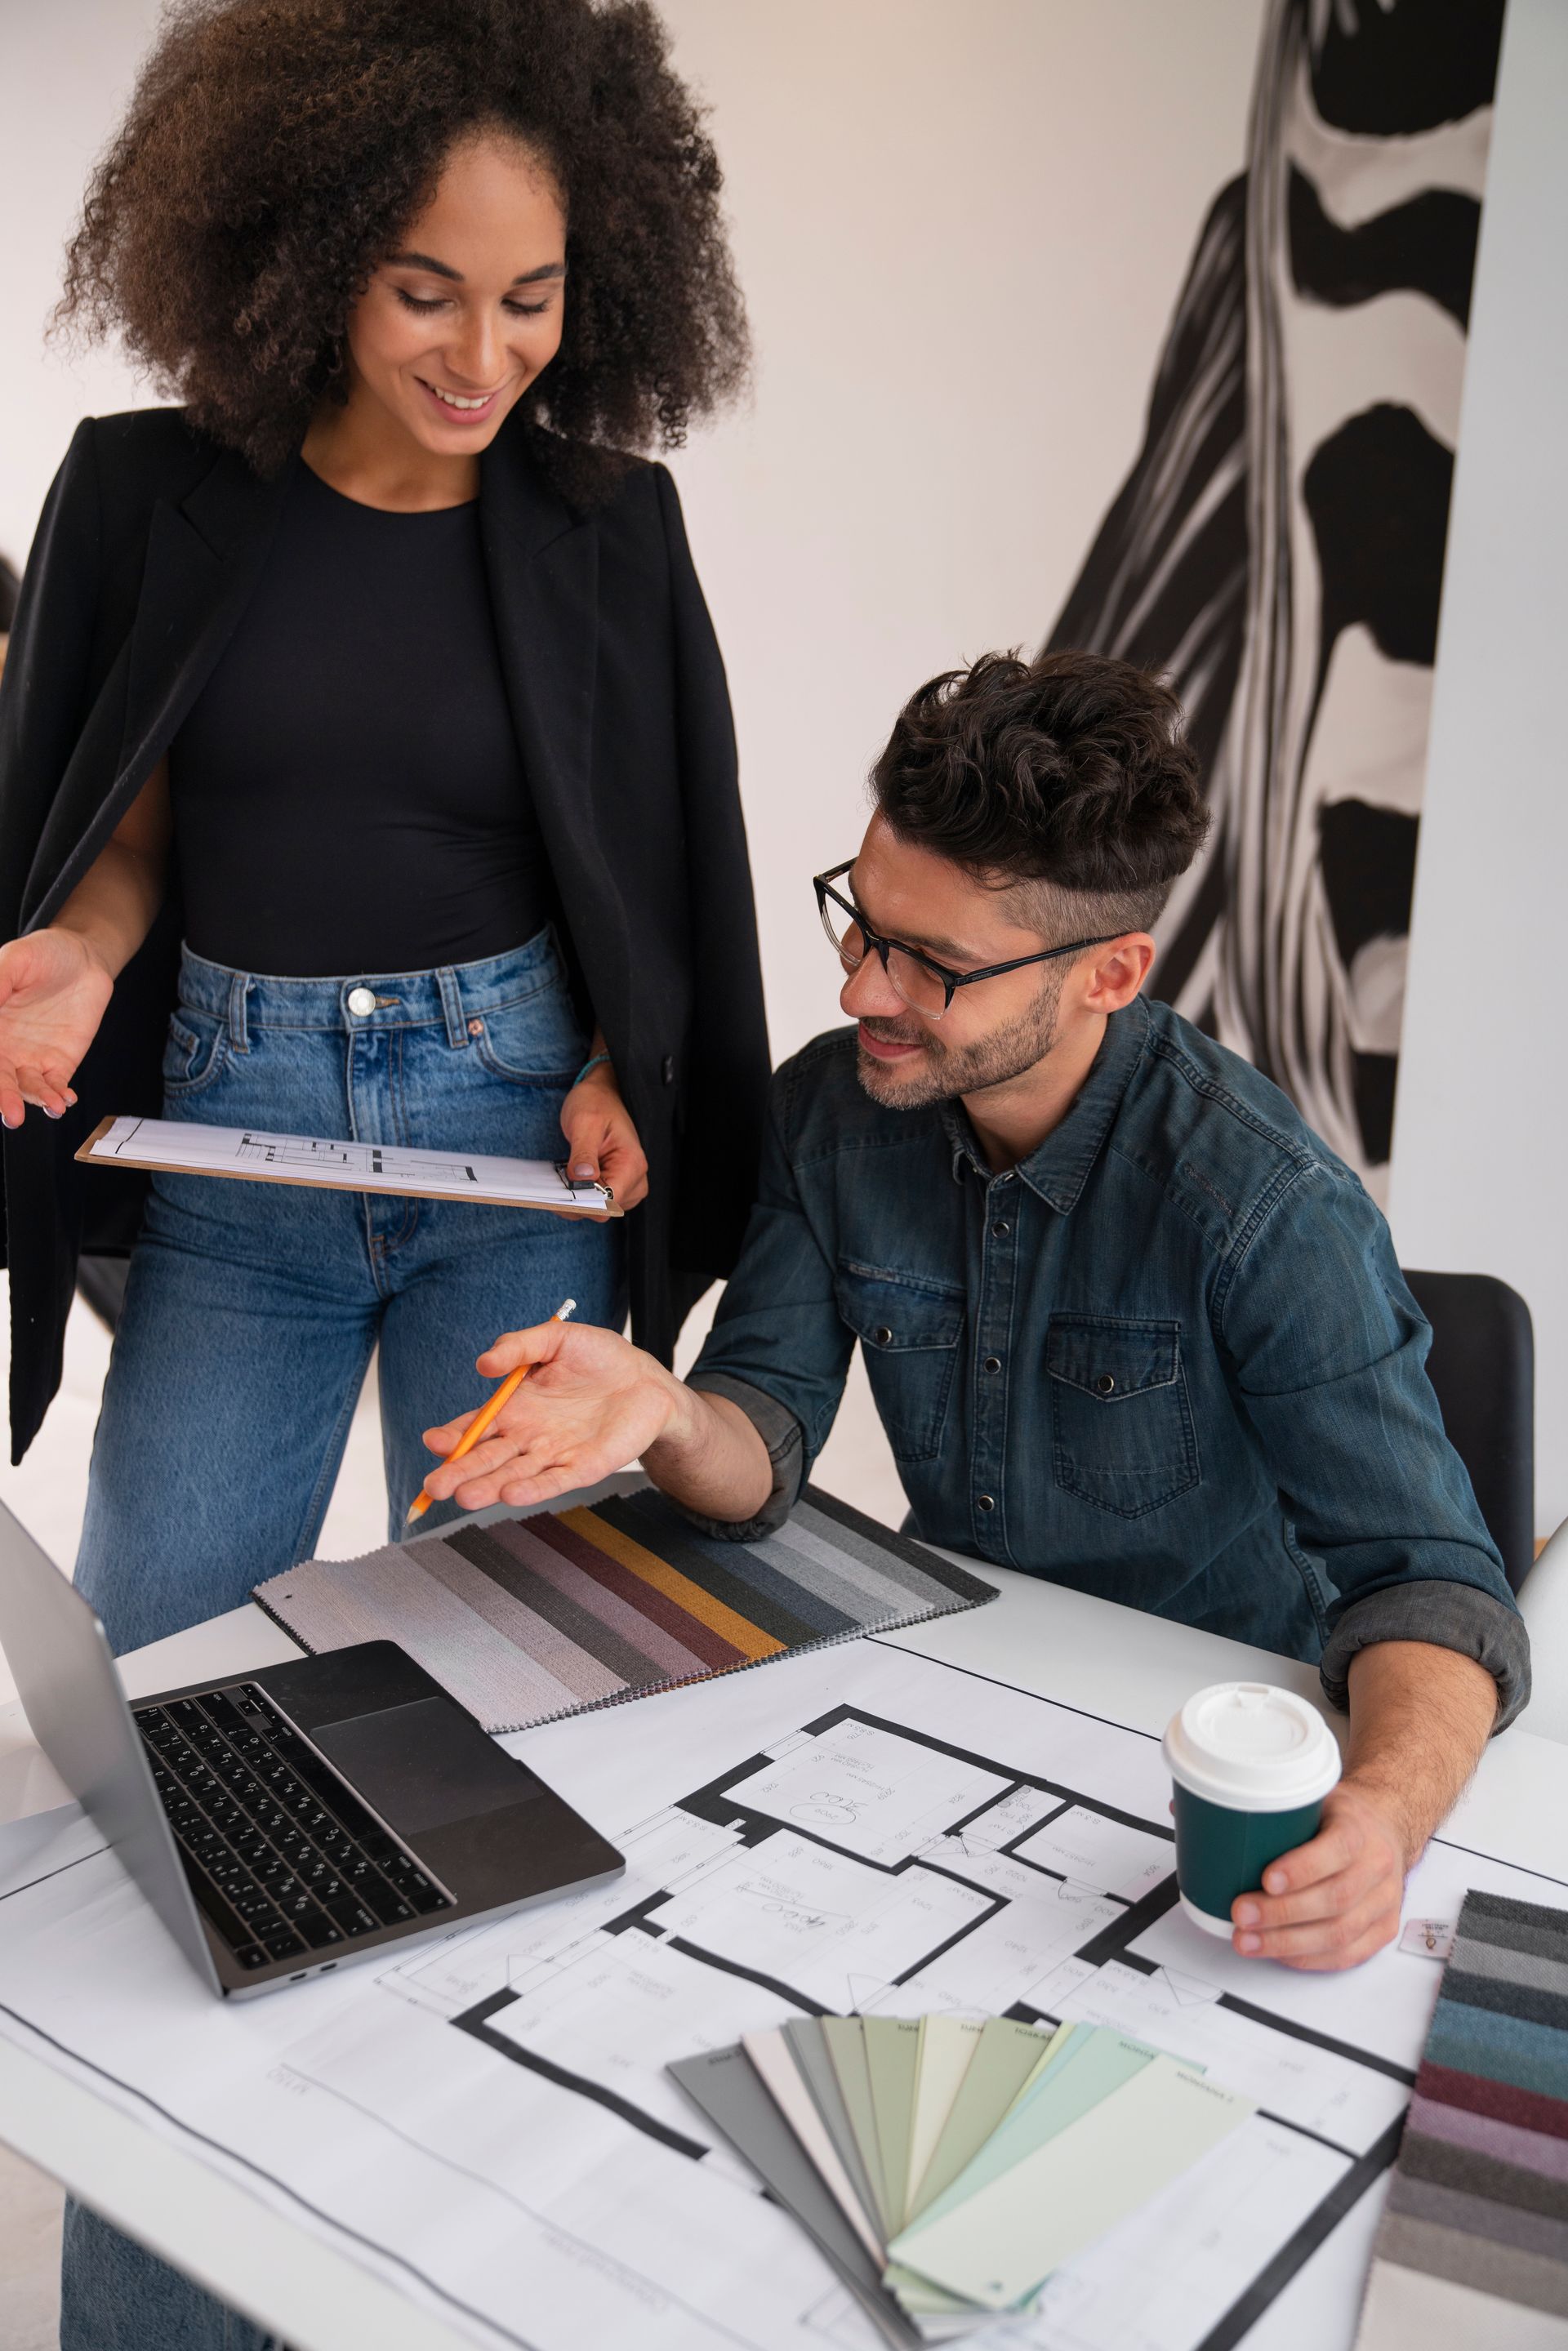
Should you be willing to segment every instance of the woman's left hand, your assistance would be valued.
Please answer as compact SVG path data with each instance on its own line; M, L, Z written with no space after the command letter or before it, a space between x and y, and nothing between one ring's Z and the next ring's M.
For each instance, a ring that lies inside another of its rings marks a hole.
M647 1195L647 1162L633 1123L620 1094L610 1064L601 1062L569 1092L562 1108L561 1123L566 1141L568 1175L580 1179L597 1179L612 1188L615 1205L625 1211L638 1205Z

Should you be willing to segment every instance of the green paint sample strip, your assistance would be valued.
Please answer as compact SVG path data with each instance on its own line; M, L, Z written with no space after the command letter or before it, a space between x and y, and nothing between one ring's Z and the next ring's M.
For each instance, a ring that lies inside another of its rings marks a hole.
M1050 2276L1195 2165L1252 2115L1254 2107L1190 2065L1108 2027L948 2016L796 2018L676 2076L808 2228L883 2333L899 2345L948 2339L1002 2313L1028 2311ZM750 2080L716 2064L720 2057L748 2068Z
M938 2217L927 2216L890 2248L897 2260L941 2290L998 2313L1030 2298L1057 2268L1162 2189L1247 2119L1253 2105L1166 2056L1154 2056L1033 2151Z

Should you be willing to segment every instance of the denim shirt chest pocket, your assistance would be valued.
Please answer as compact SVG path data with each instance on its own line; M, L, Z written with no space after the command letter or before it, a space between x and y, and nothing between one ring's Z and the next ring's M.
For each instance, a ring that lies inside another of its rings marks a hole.
M841 1259L834 1280L839 1315L861 1341L873 1396L895 1458L905 1463L931 1459L940 1449L964 1328L965 1293L919 1276Z
M1053 1313L1048 1326L1046 1353L1051 1400L1054 1480L1059 1488L1105 1510L1132 1519L1162 1506L1198 1484L1200 1470L1181 1359L1179 1322Z

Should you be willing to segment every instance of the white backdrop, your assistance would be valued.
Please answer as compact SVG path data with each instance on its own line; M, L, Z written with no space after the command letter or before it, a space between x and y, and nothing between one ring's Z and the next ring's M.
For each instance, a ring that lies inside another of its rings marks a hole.
M1433 702L1391 1176L1390 1217L1406 1263L1498 1274L1522 1292L1534 1313L1537 1348L1536 1500L1538 1532L1547 1534L1568 1515L1568 1068L1560 981L1568 841L1562 678L1568 628L1568 455L1562 401L1568 372L1568 310L1563 299L1563 256L1568 248L1568 12L1559 0L1509 0L1476 280Z

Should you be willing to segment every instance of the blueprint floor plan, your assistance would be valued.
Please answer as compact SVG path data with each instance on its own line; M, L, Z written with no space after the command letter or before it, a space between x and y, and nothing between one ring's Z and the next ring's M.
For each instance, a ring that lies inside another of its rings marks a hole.
M0 1879L0 2028L54 2053L162 2129L202 2138L205 2153L437 2304L479 2340L551 2351L688 2351L688 2346L867 2351L878 2337L817 2255L665 2074L667 2063L804 2014L977 2011L1110 2023L1194 2064L1256 2102L1260 2112L1163 2196L1054 2277L1037 2313L978 2339L1040 2351L1316 2351L1351 2340L1368 2246L1441 1969L1424 1950L1391 1949L1349 1977L1306 1976L1245 1960L1191 1927L1175 1905L1167 1782L1155 1740L876 1639L507 1740L622 1846L630 1866L617 1885L421 1947L400 1962L224 2011L198 1991L106 1855L46 1875L38 1854ZM1563 1890L1527 1873L1437 1844L1410 1884L1412 1915L1449 1918L1472 1884L1550 1901Z

